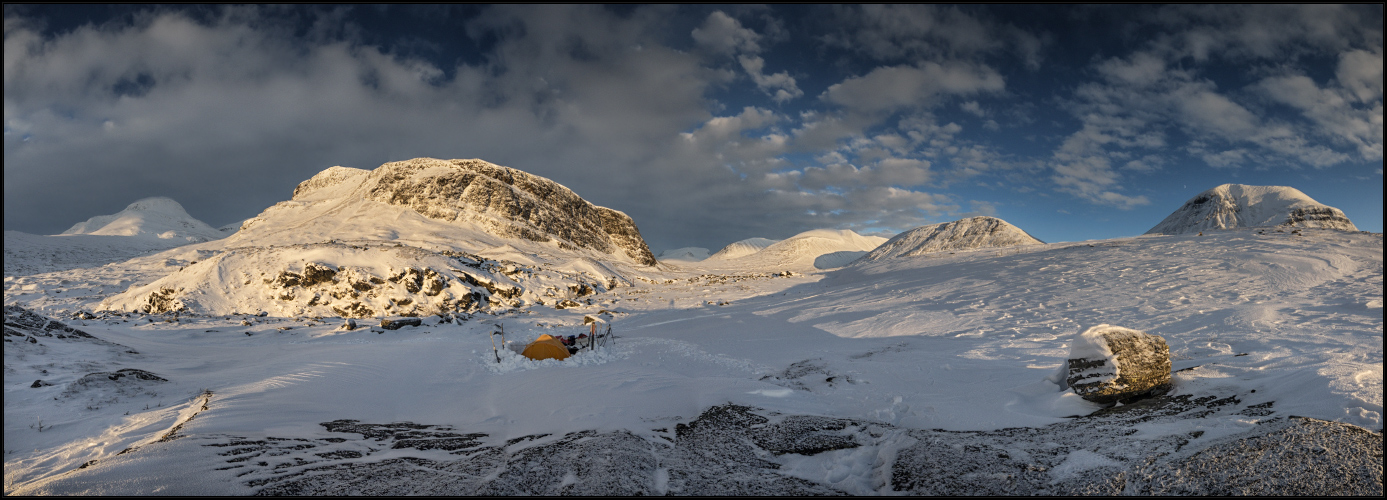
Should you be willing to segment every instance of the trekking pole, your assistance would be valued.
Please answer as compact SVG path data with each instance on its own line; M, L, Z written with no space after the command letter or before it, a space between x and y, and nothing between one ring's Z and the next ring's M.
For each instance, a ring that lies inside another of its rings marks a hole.
M498 365L501 361L499 355L499 351L497 348L495 341L495 336L499 334L502 340L502 344L504 347L504 326L499 324L500 328L500 332L492 331L489 337L493 346L493 352Z

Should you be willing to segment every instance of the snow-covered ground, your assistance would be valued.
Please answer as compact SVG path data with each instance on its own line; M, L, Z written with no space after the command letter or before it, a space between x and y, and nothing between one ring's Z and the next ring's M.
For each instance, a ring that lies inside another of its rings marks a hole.
M99 339L44 337L7 319L5 357L5 494L496 493L872 493L1295 492L1296 484L1279 489L1173 489L1161 480L1214 477L1199 471L1174 473L1193 452L1246 449L1265 437L1291 442L1306 433L1297 416L1369 428L1380 458L1383 390L1382 235L1326 229L1252 229L970 250L861 263L828 272L788 250L818 245L846 257L855 234L818 234L790 246L776 263L802 265L792 275L775 268L692 262L644 273L563 310L539 304L453 322L430 316L420 328L342 330L340 318L126 314L73 318L131 287L142 286L224 251L221 242L202 243L100 270L5 277L5 303L47 314ZM1072 340L1087 327L1105 323L1161 335L1172 349L1174 406L1074 419L1101 410L1055 384ZM616 338L602 348L563 360L529 361L504 345L494 353L490 333L503 327L511 348L539 336L586 333L582 317L606 310ZM1378 465L1356 475L1381 492L1381 464L1369 451L1349 453Z

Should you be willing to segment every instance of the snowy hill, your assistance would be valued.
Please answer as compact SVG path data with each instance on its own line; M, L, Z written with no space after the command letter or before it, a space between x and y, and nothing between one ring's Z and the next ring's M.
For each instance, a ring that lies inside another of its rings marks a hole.
M177 201L166 197L152 197L138 200L116 214L97 216L76 224L61 234L72 235L132 236L179 240L184 244L215 240L225 237L224 233L189 215Z
M651 269L654 259L631 219L620 212L592 205L552 180L477 160L418 159L385 164L373 171L332 166L300 184L289 201L281 202L242 224L240 230L223 240L196 248L199 254L176 258L179 268L100 302L99 310L212 314L252 313L352 317L388 315L416 316L499 311L536 305L576 307L582 297L625 284Z
M982 216L945 223L923 226L896 235L860 259L865 262L891 258L910 257L938 252L1044 244L1021 229L998 218Z
M749 238L732 243L724 247L709 257L709 259L718 260L722 260L733 259L756 253L781 240L775 240L763 238Z
M101 266L159 252L184 245L221 239L230 234L218 230L192 217L174 200L162 196L137 200L119 213L94 217L76 224L60 235L37 235L15 231L4 231L4 276L21 276Z
M1340 209L1321 204L1294 188L1282 186L1255 186L1236 184L1224 184L1198 194L1145 234L1190 234L1205 231L1246 227L1275 226L1312 227L1356 231L1357 229Z
M662 251L656 259L660 261L695 262L707 259L709 256L709 250L701 247L684 247L680 248Z
M717 254L702 262L706 266L713 269L735 269L745 271L790 271L803 272L841 267L860 257L884 242L886 238L860 235L850 230L817 229L804 232L787 239L770 244L757 251L730 258L719 258ZM727 255L735 255L766 241L760 238L736 243L723 249L719 254L732 249Z

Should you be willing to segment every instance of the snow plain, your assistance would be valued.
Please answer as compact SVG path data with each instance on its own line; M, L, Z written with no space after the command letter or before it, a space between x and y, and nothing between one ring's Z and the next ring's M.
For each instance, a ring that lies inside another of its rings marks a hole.
M812 454L766 455L782 475L853 494L891 493L891 464L916 430L991 431L1059 425L1100 409L1058 386L1059 369L1078 333L1103 322L1163 336L1172 350L1175 396L1235 398L1242 407L1271 409L1132 424L1132 434L1113 438L1135 446L1175 435L1210 446L1251 433L1261 423L1298 415L1382 431L1382 235L1323 229L1250 228L1191 235L1155 236L965 251L878 261L825 271L805 265L789 276L719 263L716 273L687 262L592 297L593 304L562 310L538 306L449 324L434 317L414 328L341 330L342 319L235 315L191 317L128 315L71 320L71 314L168 273L165 262L199 250L197 245L118 270L108 265L101 283L58 273L5 277L5 304L29 308L133 351L45 339L43 349L5 345L5 494L250 494L288 473L320 478L327 463L365 464L449 456L438 450L383 446L378 439L344 440L325 423L345 420L446 429L513 452L573 441L574 432L625 433L655 449L674 432L717 405L740 405L774 413L876 422L890 431L872 434L872 444ZM530 361L503 347L494 354L491 333L503 324L507 342L519 345L543 333L577 335L585 315L612 310L613 342L562 361ZM1131 460L1110 448L1075 448L1060 455L1046 477L1056 482ZM109 387L76 384L85 375L124 368L144 369L168 381ZM677 492L668 465L647 470L653 492ZM235 447L249 442L290 443L332 451L315 455L287 445ZM551 478L556 485L579 480L561 475Z

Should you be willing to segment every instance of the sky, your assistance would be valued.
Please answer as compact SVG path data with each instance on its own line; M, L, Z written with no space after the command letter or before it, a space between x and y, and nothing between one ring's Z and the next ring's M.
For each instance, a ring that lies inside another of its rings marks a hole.
M54 235L91 216L115 213L140 197L168 196L214 227L242 220L290 197L296 184L333 165L365 169L415 157L478 158L556 180L589 201L630 214L654 251L691 246L714 249L750 237L781 239L809 229L836 228L881 235L977 215L999 216L1049 243L1141 235L1198 192L1226 183L1291 186L1342 211L1362 230L1383 231L1383 7L1379 5L1143 5L588 6L580 5L476 6L140 6L4 5L4 229Z

